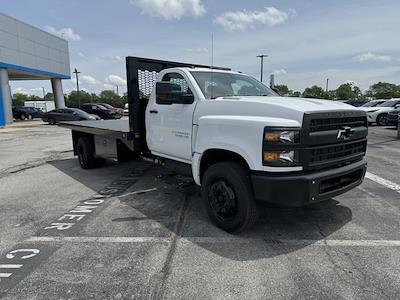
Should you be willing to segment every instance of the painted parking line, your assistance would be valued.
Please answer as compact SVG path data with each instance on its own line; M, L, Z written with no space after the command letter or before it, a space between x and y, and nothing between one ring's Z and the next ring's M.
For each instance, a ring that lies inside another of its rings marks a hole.
M367 178L377 183L394 191L400 193L400 185L376 175L369 172L366 172L365 178Z
M71 236L36 236L28 239L27 242L64 242L87 243L141 243L162 242L169 242L172 238L162 237L93 237Z
M400 240L337 240L325 239L321 240L301 239L271 239L251 238L229 237L178 237L180 243L197 243L224 244L236 243L240 244L253 243L262 243L267 245L286 246L326 246L349 247L400 247ZM26 242L39 243L55 242L66 243L70 242L75 243L166 243L171 242L171 237L73 237L60 236L56 237L46 237L40 236L38 237L32 237Z

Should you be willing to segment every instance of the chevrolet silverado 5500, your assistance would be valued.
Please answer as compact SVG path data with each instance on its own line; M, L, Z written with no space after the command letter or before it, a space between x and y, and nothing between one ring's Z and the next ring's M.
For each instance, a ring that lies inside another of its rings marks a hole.
M164 163L173 162L186 167L197 185L201 186L202 199L210 219L219 227L229 232L238 233L252 226L257 220L259 203L266 202L287 206L302 206L326 200L343 193L362 183L366 170L367 120L365 112L343 103L323 100L282 97L252 77L229 69L133 57L126 58L129 107L129 120L111 120L66 122L60 125L72 129L73 147L81 166L86 169L95 167L98 157L116 159L120 162L142 157Z

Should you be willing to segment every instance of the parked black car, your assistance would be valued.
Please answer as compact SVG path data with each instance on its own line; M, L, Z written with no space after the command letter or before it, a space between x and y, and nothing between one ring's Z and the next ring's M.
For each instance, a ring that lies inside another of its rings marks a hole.
M23 120L28 119L30 120L36 118L40 118L43 116L43 112L40 109L32 107L14 107L12 110L14 119L18 119Z
M387 121L389 124L397 126L399 122L400 118L400 109L396 109L388 113L387 117Z
M47 122L52 125L56 124L61 121L69 121L90 120L97 120L101 119L99 117L95 115L91 115L79 109L73 108L64 108L60 109L56 109L46 113L42 116L42 121Z
M98 104L90 103L85 104L81 105L81 110L82 110L90 114L93 114L98 116L102 119L116 119L120 118L120 115L119 115L115 112L109 109L108 109L102 105Z

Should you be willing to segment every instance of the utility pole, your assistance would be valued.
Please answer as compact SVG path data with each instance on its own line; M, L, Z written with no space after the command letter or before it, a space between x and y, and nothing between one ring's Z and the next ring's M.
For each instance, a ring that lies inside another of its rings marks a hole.
M326 81L326 92L328 92L329 88L329 78L327 78Z
M78 74L82 73L81 72L77 72L79 71L75 68L74 72L72 73L74 73L76 77L77 92L78 104L79 109L81 105L80 102L79 87L79 81Z
M45 94L46 96L45 92L45 89L46 88L42 87L43 95L43 99L45 102Z
M261 59L261 68L260 81L263 82L263 72L264 58L267 57L268 57L268 55L262 54L257 56L257 57Z
M120 86L116 85L117 96L119 96L119 87Z

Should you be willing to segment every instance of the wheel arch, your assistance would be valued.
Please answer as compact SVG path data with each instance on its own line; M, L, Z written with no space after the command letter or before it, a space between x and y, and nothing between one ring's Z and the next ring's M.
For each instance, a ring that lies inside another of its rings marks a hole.
M199 167L199 180L201 184L201 182L205 172L211 165L221 162L225 162L229 161L231 162L235 162L244 167L245 170L249 172L251 171L249 164L244 157L240 154L236 152L224 149L212 148L214 149L209 149L204 152L203 153L200 158Z

